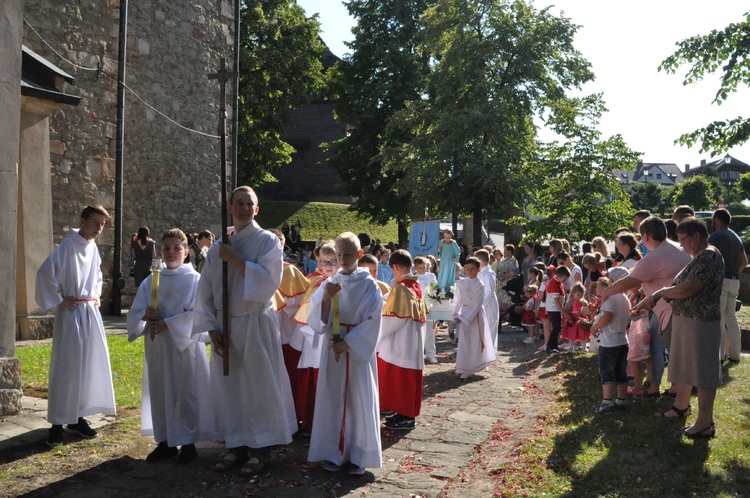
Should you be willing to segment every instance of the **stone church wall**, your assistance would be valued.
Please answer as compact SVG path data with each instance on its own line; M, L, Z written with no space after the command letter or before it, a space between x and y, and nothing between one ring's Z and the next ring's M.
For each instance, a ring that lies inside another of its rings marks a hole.
M55 245L61 241L68 227L76 227L82 207L90 203L100 203L114 215L115 156L119 0L25 0L23 16L44 40L69 61L86 68L102 68L101 72L77 68L63 61L25 23L23 43L76 78L74 85L65 90L82 97L81 105L60 110L52 116L50 132L54 237ZM217 134L220 89L218 83L207 78L207 74L218 71L220 57L224 56L231 66L233 3L221 0L150 0L146 2L129 2L126 84L144 100L183 126L213 135ZM133 280L127 276L131 265L130 236L141 226L149 226L154 239L159 239L162 231L177 226L186 231L218 230L221 214L219 209L220 187L219 140L187 131L170 122L126 91L124 168L122 269L127 283L125 294L134 292ZM107 311L112 280L114 231L109 225L99 242L105 280L102 309ZM231 84L226 99L231 102ZM231 104L228 126L231 130Z

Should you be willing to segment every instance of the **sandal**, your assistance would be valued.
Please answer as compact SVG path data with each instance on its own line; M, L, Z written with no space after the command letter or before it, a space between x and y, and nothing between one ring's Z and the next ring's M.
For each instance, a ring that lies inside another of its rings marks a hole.
M692 409L690 405L683 409L680 409L673 405L673 406L666 410L662 412L657 414L660 418L685 418L692 413ZM667 415L670 411L675 413L675 416Z
M683 432L685 436L689 439L693 440L701 438L705 438L707 439L714 438L716 433L715 424L711 423L710 425L698 431L690 433L688 428Z
M646 392L643 394L643 398L660 398L661 396L661 395L658 391L654 393Z
M247 462L249 458L247 451L230 450L229 452L224 455L221 459L214 463L213 469L218 472L225 472L240 466Z
M264 455L256 454L252 454L242 468L240 468L239 472L244 475L252 475L256 474L264 469L268 465L269 461L268 457Z

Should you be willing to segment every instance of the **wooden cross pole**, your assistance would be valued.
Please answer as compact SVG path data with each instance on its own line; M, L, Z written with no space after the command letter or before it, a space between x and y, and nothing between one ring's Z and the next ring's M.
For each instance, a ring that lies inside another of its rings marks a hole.
M238 72L227 70L225 58L220 58L220 71L208 75L208 79L220 81L221 93L219 119L219 126L221 157L221 202L222 212L221 231L222 243L230 244L227 233L228 217L228 207L227 196L228 180L226 154L226 122L227 118L226 103L226 84L230 79L238 77ZM223 373L226 377L229 373L229 357L228 359L230 326L229 318L228 265L222 261L222 325Z

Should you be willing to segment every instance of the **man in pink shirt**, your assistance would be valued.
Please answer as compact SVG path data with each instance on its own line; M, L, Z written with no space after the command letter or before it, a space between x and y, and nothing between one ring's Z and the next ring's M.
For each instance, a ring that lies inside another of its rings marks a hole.
M640 260L630 274L604 290L603 297L609 296L642 286L646 294L650 295L663 287L672 285L674 278L690 261L692 257L667 240L667 233L665 224L659 217L651 216L643 220L639 228L642 242L649 250L647 256ZM650 344L652 386L649 390L651 394L658 392L659 386L664 368L664 347L668 349L671 337L671 324L672 304L661 299L655 308L655 318L652 322L651 345Z

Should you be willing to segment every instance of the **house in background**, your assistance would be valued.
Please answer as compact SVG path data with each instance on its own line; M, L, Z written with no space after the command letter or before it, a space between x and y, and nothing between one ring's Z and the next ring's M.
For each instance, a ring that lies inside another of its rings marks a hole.
M274 175L278 182L265 184L255 189L262 200L284 200L350 203L352 198L347 195L346 189L326 163L329 153L321 147L322 144L339 140L346 136L346 125L336 120L334 112L335 100L317 99L289 113L290 124L281 138L295 149L290 163L281 167ZM326 48L326 52L321 60L325 72L337 63L340 59Z
M655 182L665 186L671 186L681 183L685 177L676 163L638 163L635 170L615 170L613 171L623 187L627 187L633 184Z
M733 187L735 183L739 181L740 175L750 172L750 165L735 158L728 154L717 160L709 162L702 160L700 166L691 169L687 164L684 174L685 178L697 174L714 174L718 175L724 185L729 189Z

